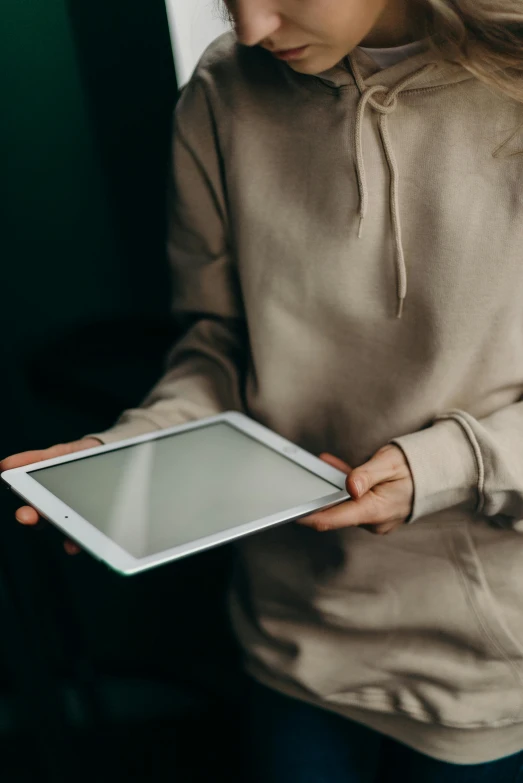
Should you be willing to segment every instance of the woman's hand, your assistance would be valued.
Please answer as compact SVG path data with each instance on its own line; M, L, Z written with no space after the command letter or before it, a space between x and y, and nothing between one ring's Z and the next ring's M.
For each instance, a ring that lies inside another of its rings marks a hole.
M44 450L26 452L17 454L7 458L0 462L0 472L45 460L74 453L79 451L96 447L102 445L101 441L95 438L87 438L65 444L60 444ZM20 524L31 526L37 525L40 519L37 511L33 508L29 506L22 506L16 512L15 517ZM64 543L64 548L68 554L76 554L81 551L77 544L67 539Z
M299 523L313 528L320 532L356 526L361 526L375 534L384 535L403 525L411 513L414 496L414 483L408 463L401 449L395 445L389 444L379 450L370 460L354 470L345 462L329 454L322 454L319 458L347 474L346 488L352 499L335 506L299 519Z

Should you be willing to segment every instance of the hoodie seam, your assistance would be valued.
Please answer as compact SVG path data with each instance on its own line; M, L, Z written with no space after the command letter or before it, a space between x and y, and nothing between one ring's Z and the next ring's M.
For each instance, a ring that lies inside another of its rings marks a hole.
M358 87L355 81L351 84L345 84L337 86L328 84L319 76L310 76L299 78L299 75L288 68L289 72L285 74L285 79L302 92L309 94L329 94L333 96L338 96L353 90L358 91ZM459 86L469 79L461 79L458 81L450 81L444 84L428 85L426 87L420 86L410 90L406 89L399 94L403 96L413 94L431 92ZM470 80L475 78L470 74Z
M448 83L450 84L435 85L424 87L419 87L404 90L399 93L398 98L422 93L433 92L454 87L460 86L463 82ZM359 90L356 84L353 85L344 85L331 89L337 92L347 92L350 90ZM325 85L329 90L330 89Z
M429 86L425 87L418 87L410 90L408 89L399 94L404 96L421 93L432 92L459 86L463 84L463 81L446 84Z
M411 708L391 709L390 700L381 694L368 694L362 699L356 697L347 699L347 706L352 706L358 708L365 709L367 704L372 703L374 708L377 705L384 707L383 712L390 715L403 715L419 720L428 726L427 716L427 712L422 709L418 710ZM477 722L457 723L443 719L439 719L437 725L452 729L464 730L487 729L493 729L520 724L523 722L516 716L505 718L492 722Z
M343 703L330 701L326 697L321 697L322 707L336 712L346 707L362 710L370 709L391 717L404 717L419 721L425 726L433 726L456 730L496 730L518 725L523 725L523 721L516 718L503 718L499 720L490 722L482 721L461 723L439 718L436 723L427 720L428 715L426 711L422 709L418 710L412 707L399 709L392 707L390 698L381 693L367 694L363 698L353 692L347 692L343 694L346 698ZM255 659L246 664L247 672L257 680L263 683L267 683L267 687L275 687L273 677L275 673ZM285 683L281 680L279 673L275 675L283 687L285 693ZM291 680L286 680L291 687L296 684ZM268 681L272 681L272 685L268 685ZM375 709L382 706L382 709Z

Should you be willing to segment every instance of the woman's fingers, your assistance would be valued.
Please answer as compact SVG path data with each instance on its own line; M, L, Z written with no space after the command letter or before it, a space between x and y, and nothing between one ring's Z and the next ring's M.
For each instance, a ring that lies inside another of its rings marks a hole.
M68 443L55 445L46 449L28 451L13 455L0 461L0 472L17 468L45 460L74 453L80 451L96 447L101 445L101 441L95 438L85 438ZM36 526L40 520L38 512L34 509L28 506L22 506L15 513L16 520L21 524L29 526ZM70 541L65 548L72 554L80 551L79 547Z
M403 453L397 446L390 444L375 453L371 459L353 471L348 482L348 489L352 497L360 498L376 486L390 481L411 478L410 469Z
M74 542L70 540L65 540L64 543L64 548L67 554L71 555L75 555L81 552L81 548Z
M15 516L18 522L27 526L35 526L40 520L38 513L31 507L25 506L17 509ZM64 540L64 548L68 555L75 555L81 552L81 548L74 542L70 540Z
M19 523L23 525L32 526L36 525L39 521L39 516L36 510L29 506L24 506L15 511L15 517Z
M324 510L317 511L312 514L297 520L300 524L311 527L321 532L348 527L370 524L383 523L387 521L384 517L384 511L379 500L374 494L369 493L362 498L355 501L350 500Z
M329 453L322 453L319 458L321 459L329 464L333 467L348 475L352 472L352 468L345 462L339 458Z
M0 463L0 472L2 472L38 462L59 455L59 453L52 453L55 449L59 449L61 447L54 447L54 448L42 450L35 450L19 453L3 459Z
M0 461L0 472L20 467L49 459L74 453L83 450L101 445L101 442L95 438L87 438L68 443L55 445L45 449L28 451L12 455Z
M70 448L74 444L59 444L46 449L28 451L13 455L0 462L0 470L1 472L31 464L54 457L70 453ZM29 506L22 506L15 513L16 520L21 524L28 526L35 526L39 523L40 519L38 512L33 508Z

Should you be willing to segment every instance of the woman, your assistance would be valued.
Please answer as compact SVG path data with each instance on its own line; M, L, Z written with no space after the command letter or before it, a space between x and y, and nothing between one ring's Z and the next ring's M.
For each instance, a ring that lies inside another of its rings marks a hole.
M177 107L174 138L174 192L169 249L175 277L174 311L192 317L191 326L170 357L169 370L139 409L126 412L112 430L69 445L10 458L2 469L233 409L241 410L347 472L352 501L242 542L230 611L253 684L250 705L253 767L246 780L338 783L382 780L516 783L523 767L523 285L523 7L513 0L231 0L229 10L237 30L210 46ZM18 511L19 522L34 524L37 513L27 508Z

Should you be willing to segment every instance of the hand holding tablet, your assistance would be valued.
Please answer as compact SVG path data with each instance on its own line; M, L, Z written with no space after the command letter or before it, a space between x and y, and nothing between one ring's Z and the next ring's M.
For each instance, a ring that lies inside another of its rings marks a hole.
M0 473L13 469L52 459L103 445L97 438L85 438L64 444L59 444L45 449L28 451L13 455L0 462ZM17 509L15 516L17 521L24 526L37 526L41 520L38 511L30 506L23 506ZM67 538L64 542L64 548L69 555L77 554L82 550L72 541Z
M242 414L231 412L104 446L92 447L97 441L82 441L66 446L67 454L14 468L2 473L2 479L34 508L96 557L121 573L132 574L311 513L347 500L346 474L307 452Z

